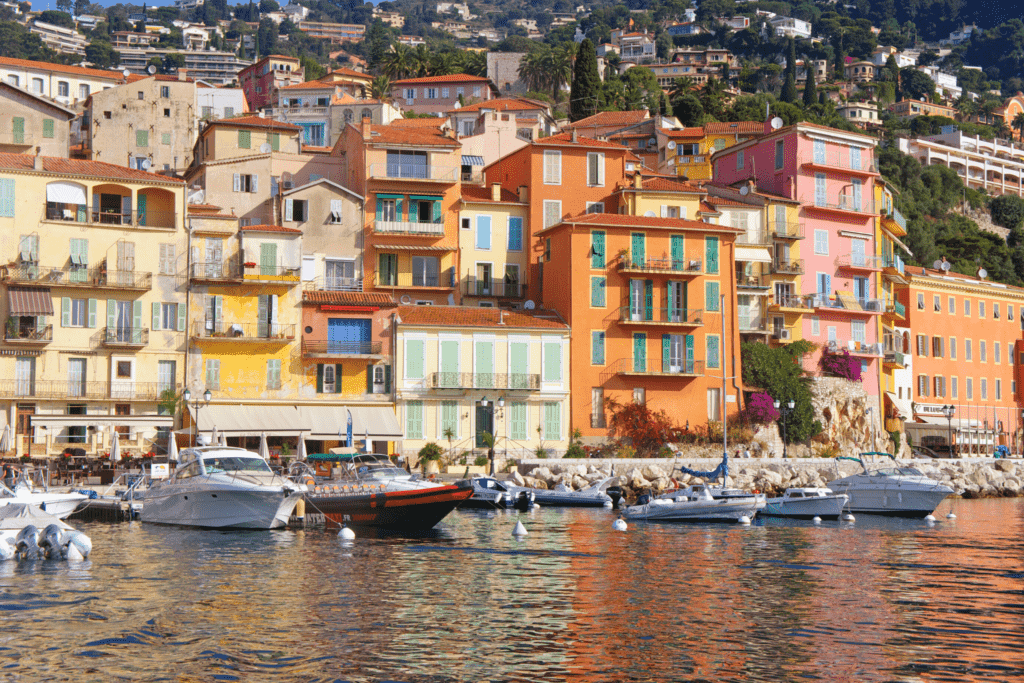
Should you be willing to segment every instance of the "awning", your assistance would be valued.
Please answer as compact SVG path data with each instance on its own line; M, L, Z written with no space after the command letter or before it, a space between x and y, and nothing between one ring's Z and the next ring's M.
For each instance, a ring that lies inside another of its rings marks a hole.
M772 259L768 249L758 247L742 246L736 245L735 252L734 261L771 263Z
M9 292L9 314L13 316L50 316L54 314L52 298L49 289L10 287Z
M130 427L155 429L159 427L173 427L173 416L167 415L132 415L128 416L106 415L37 415L31 415L31 424L35 427L46 427L52 429L61 429L69 427L117 427L126 426Z
M909 400L898 398L893 392L884 392L887 398L897 410L901 418L905 420L913 419L913 412Z
M198 432L211 434L214 428L230 437L259 436L264 432L269 436L297 436L301 432L309 432L309 425L301 419L297 408L293 406L224 404L220 405L201 406L198 411Z
M456 247L417 245L374 245L374 248L379 251L413 251L436 252L440 253L456 251Z
M84 187L75 183L65 182L50 182L46 188L47 202L81 205L87 205L86 192Z
M466 155L462 155L462 165L467 166L484 166L485 164L484 160L482 156Z
M913 252L899 239L887 231L887 235L891 240L905 251L909 256L914 257Z
M975 430L986 431L983 426L979 421L972 419L965 419L955 418L949 421L945 417L918 415L916 419L924 421L919 424L933 425L937 427L968 430ZM907 423L911 425L916 423ZM992 431L991 427L988 431Z
M309 426L308 439L338 440L340 432L342 440L346 437L348 412L351 411L353 424L353 441L358 442L367 436L374 441L401 440L404 436L393 409L383 406L335 406L298 406L299 420Z

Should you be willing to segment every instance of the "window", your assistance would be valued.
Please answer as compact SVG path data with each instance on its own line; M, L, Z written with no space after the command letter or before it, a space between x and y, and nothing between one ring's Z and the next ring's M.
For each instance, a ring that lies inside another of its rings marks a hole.
M822 140L813 140L813 160L815 164L826 164L826 151L825 142Z
M426 92L425 99L437 99L437 92L438 92L436 88L426 88Z
M994 384L995 396L995 400L1000 401L1002 392L1001 389L1001 379L995 379Z
M176 361L170 360L158 360L158 391L162 393L163 391L176 389Z
M966 378L965 383L966 400L973 400L973 378Z
M815 316L811 318L812 336L820 336L820 318Z
M963 303L964 316L971 316L971 303L969 299L965 299Z
M305 222L308 218L308 204L307 200L291 199L285 199L284 221Z
M58 93L57 93L59 97L69 97L69 83L65 81L59 81L58 84Z
M632 394L632 398L633 402L637 404L642 405L646 403L646 389L642 387L634 387Z
M927 397L929 394L929 386L928 379L927 375L918 375L918 395L922 397Z
M238 130L238 148L245 149L251 149L251 131L245 130Z
M957 360L957 341L955 337L949 337L949 344L950 360Z
M950 378L950 395L952 399L958 399L958 378L954 376Z
M544 405L544 428L543 439L556 441L561 439L561 407L559 403L555 402L546 402Z
M856 320L851 322L851 332L852 340L861 343L866 343L866 326L864 321Z
M234 108L232 107L225 107L223 116L226 118L232 118L234 115Z
M87 327L88 319L87 315L89 300L83 299L78 299L62 298L62 326L67 327ZM95 302L93 302L93 319L95 319Z
M282 359L268 359L266 368L267 376L267 389L282 389L281 371Z
M562 216L561 201L557 200L544 200L543 206L544 210L544 228L550 227L559 223Z
M428 287L440 286L439 261L438 257L415 256L411 259L412 263L412 280L413 286L430 286Z
M511 414L509 438L515 440L524 441L528 439L528 414L526 402L513 402L511 405Z
M205 379L206 387L212 390L219 390L220 372L220 359L208 359L205 361L206 365Z
M39 78L32 78L32 92L36 94L42 94L44 91L44 83L43 79Z
M137 130L136 133L136 147L148 147L148 130Z
M978 301L978 318L984 318L986 313L985 301Z
M718 237L708 236L705 239L705 265L707 274L717 274L719 271L719 242Z
M340 380L341 370L341 365L329 364L317 364L317 393L328 394L341 393L342 383Z
M405 88L404 91L404 98L407 100L414 100L416 96L416 88Z
M984 339L979 342L979 361L983 363L987 361L987 343Z
M233 179L233 191L238 192L256 193L258 190L258 175L242 174L234 174Z
M556 150L545 150L543 155L544 165L544 184L561 185L561 152Z
M491 250L491 215L478 215L476 218L476 223L475 248L479 250Z
M980 381L980 400L987 400L988 394L987 379L983 377Z
M972 354L972 339L965 339L965 361L973 361Z
M1008 305L1007 308L1007 320L1012 322L1014 319L1014 308L1012 305Z
M153 325L154 330L176 330L178 326L178 309L179 307L177 303L153 303L154 314Z
M599 387L592 387L592 403L591 428L602 428L606 427L606 423L604 407L603 388Z
M828 255L828 230L815 229L814 234L814 252L818 255Z
M12 85L17 87L20 83L20 78L16 75L8 75L8 83Z
M472 219L467 217L465 218L461 218L461 229L466 230L472 230Z
M720 339L718 335L706 335L706 364L707 368L718 368L720 364L719 355L719 345Z
M605 245L606 233L603 231L591 231L591 268L601 269L605 267Z
M544 342L542 350L543 352L543 382L562 382L561 342Z
M992 307L993 313L993 319L1000 319L1000 308L998 303L994 302Z
M170 98L170 86L161 86L160 90L160 94L161 98Z
M711 312L715 312L719 311L720 301L720 297L719 282L705 282L705 310Z
M933 384L934 396L938 398L941 397L945 397L944 377L940 376L935 376L933 379Z
M456 87L456 97L465 95L464 94L464 87Z
M1001 363L1001 346L1000 342L994 342L993 345L994 359L994 363L998 364Z
M739 150L736 154L736 170L742 170L744 167L745 158L744 160L744 150Z
M164 108L163 113L164 118L169 118L171 115L171 109L169 108Z
M604 214L604 202L587 202L586 204L585 213L590 214Z
M441 98L444 99L448 99L450 96L450 88L441 88Z
M777 140L775 147L775 170L782 170L784 166L785 156L785 148L783 140Z
M825 206L827 203L827 184L826 175L822 173L817 173L815 176L815 206Z
M549 262L551 259L552 250L551 247L551 238L547 238L545 241L544 262Z
M43 137L51 139L55 137L54 124L54 119L43 119Z
M167 133L161 133L161 145L171 145L171 134Z
M90 94L90 86L86 84L81 84L79 87L79 99L83 99L83 100L88 98Z
M481 94L481 90L480 86L474 86L473 89L473 95L471 95L475 98L479 98Z
M592 331L591 360L592 365L604 366L605 362L605 331Z
M935 336L937 337L932 337L932 356L936 358L944 358L943 347L944 338Z
M588 153L587 160L587 181L589 186L604 186L605 178L605 159L603 153Z
M0 178L0 217L6 217L13 218L15 214L15 182L13 178Z
M862 158L861 149L856 147L850 147L850 159L851 169L856 170L862 170Z
M941 313L941 308L940 297L937 295L933 297L933 308L936 313Z
M423 439L423 401L409 401L406 405L406 438L411 439Z
M917 335L917 356L927 356L927 337L924 335Z
M595 308L604 308L606 305L606 277L591 277L591 306Z

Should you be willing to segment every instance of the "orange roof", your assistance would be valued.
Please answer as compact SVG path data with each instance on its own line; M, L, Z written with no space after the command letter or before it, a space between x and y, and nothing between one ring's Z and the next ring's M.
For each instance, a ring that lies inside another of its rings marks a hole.
M414 78L392 81L391 86L412 84L431 83L471 82L488 82L489 78L466 74L452 74L446 75Z
M608 148L618 150L624 152L628 152L627 148L620 144L597 140L578 135L576 142L573 142L571 133L563 133L539 139L534 142L535 145L544 146L570 146Z
M68 65L6 57L0 57L0 66L20 67L34 69L39 69L71 74L122 81L124 77L120 71L102 70Z
M235 117L228 119L219 119L210 121L207 128L218 125L232 127L252 127L282 130L291 132L301 130L301 126L253 115L251 116Z
M505 188L501 188L501 199L496 202L492 197L491 188L467 185L463 185L461 193L463 201L470 202L497 203L519 203L519 198L517 194Z
M730 232L740 232L735 228L688 219L624 215L616 214L584 214L577 216L563 219L559 225L579 224L626 228L650 228L685 229L701 231ZM538 234L553 230L557 225L541 230Z
M388 125L402 127L438 128L446 123L445 119L438 117L419 117L415 118L404 118L394 120Z
M704 129L707 134L712 134L735 133L741 134L764 133L764 123L755 121L740 121L738 122L709 122L705 124Z
M310 290L303 292L303 303L355 305L376 305L384 307L395 307L394 297L387 293L375 292Z
M600 112L594 115L569 124L568 128L574 128L592 126L626 126L634 124L644 120L648 118L649 114L647 110L637 110L633 111L614 111Z
M208 204L188 204L187 207L188 210L209 211L219 211L222 207L216 205Z
M364 79L372 80L372 76L368 74L344 67L338 67L328 72L327 76L325 78L330 76L332 74L339 74L352 77Z
M541 317L535 312L517 311L494 308L455 306L398 306L398 313L402 325L425 325L457 328L476 327L530 328L567 330L568 326L558 318Z
M709 196L706 201L713 206L732 206L753 209L759 209L759 206L727 198L716 196Z
M531 100L527 100L516 98L498 98L477 103L456 109L450 110L449 113L473 112L477 112L483 109L487 109L499 111L533 111L546 109L546 107Z
M302 144L302 152L323 153L331 153L333 149L332 147L317 146L311 145Z
M308 81L305 82L289 85L278 88L278 90L305 89L333 89L339 87L339 84L333 83L327 83L319 81Z
M126 82L130 84L151 78L157 81L170 82L177 82L180 80L176 75L164 74L148 75L150 74L129 74L126 80ZM194 82L194 79L190 78L186 78L180 82Z
M649 178L645 176L642 181L644 191L645 190L660 192L679 192L707 194L704 189L687 181L678 178L660 177Z
M662 131L666 137L675 139L682 138L703 138L705 131L703 127L690 127L679 130Z
M415 126L371 125L371 143L420 145L457 147L462 146L458 141L446 136L438 127L445 122L438 120L434 127Z
M283 226L266 224L261 224L257 225L240 226L238 231L247 231L273 233L296 233L301 234L302 230Z
M183 180L103 162L52 157L42 157L44 171L48 173L84 176L142 182L159 182L183 184ZM11 170L26 170L30 171L34 169L34 156L26 154L0 153L0 169Z
M713 206L705 201L700 201L700 211L703 213L721 213Z

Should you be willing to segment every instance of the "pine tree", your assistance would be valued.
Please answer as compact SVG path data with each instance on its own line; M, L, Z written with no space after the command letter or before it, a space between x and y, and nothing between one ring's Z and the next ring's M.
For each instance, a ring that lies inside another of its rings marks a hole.
M787 74L780 96L781 101L793 104L797 103L798 96L794 76L791 74Z
M815 71L812 61L809 59L805 60L806 76L805 87L803 93L803 103L806 108L818 102L816 90Z
M570 121L574 122L595 114L597 110L598 94L601 84L597 67L596 51L594 45L589 38L585 38L580 44L576 57L573 76L570 91L570 104L569 115Z
M795 40L791 38L788 45L788 53L786 69L785 73L787 77L792 76L795 83L796 75L796 55Z

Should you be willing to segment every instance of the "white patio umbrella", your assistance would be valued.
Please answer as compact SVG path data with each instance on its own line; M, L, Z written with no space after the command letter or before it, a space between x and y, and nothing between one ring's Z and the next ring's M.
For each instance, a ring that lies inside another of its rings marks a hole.
M302 433L300 433L298 441L297 456L298 461L306 461L308 456L307 453L304 437Z
M10 425L8 424L4 426L2 434L0 434L0 452L6 452L10 450L11 435L10 430Z
M221 431L220 436L220 446L225 447L227 447L226 437L226 433Z
M366 453L372 452L372 445L367 432L364 431L364 448Z
M178 457L178 452L176 444L176 439L174 434L170 433L168 437L168 441L167 454L168 460L172 460L176 461Z
M269 450L267 442L267 438L265 432L261 432L260 438L259 451L260 456L265 460L269 460Z
M217 445L219 437L216 425L214 425L213 428L209 445Z
M114 428L112 431L112 442L110 454L110 458L111 462L119 462L121 459L119 438L119 434Z

